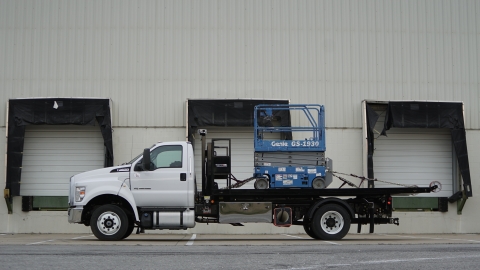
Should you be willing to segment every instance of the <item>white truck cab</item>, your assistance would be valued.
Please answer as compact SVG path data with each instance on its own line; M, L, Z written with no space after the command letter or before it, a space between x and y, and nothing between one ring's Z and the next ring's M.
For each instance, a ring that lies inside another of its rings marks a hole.
M195 226L195 199L196 185L195 181L193 148L190 142L178 141L174 142L158 143L149 148L145 149L143 154L139 155L131 161L120 166L106 168L85 172L72 176L70 180L69 207L69 223L82 223L91 227L96 237L102 240L119 240L129 236L132 232L135 224L154 229L187 229Z

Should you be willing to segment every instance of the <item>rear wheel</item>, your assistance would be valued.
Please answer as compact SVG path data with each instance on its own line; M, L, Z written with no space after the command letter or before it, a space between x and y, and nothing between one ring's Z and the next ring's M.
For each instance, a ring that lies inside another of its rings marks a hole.
M350 216L344 207L336 204L327 204L322 206L315 212L311 225L314 234L323 240L339 240L343 238L348 232L350 228L351 220Z
M325 180L321 177L319 177L315 178L312 182L312 188L315 189L322 189L326 188Z
M125 212L121 207L114 205L103 205L94 210L90 221L90 225L93 233L99 240L106 241L111 241L120 240L128 236L127 234L130 230L128 217ZM133 232L133 225L131 229Z

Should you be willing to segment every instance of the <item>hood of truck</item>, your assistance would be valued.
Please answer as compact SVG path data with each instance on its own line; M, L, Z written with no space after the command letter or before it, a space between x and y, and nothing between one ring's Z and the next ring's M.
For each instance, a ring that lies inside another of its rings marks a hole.
M132 164L118 166L105 168L93 170L77 174L71 177L70 181L69 200L69 206L77 205L81 205L88 201L78 202L74 202L75 191L75 187L82 186L86 186L88 191L95 187L101 186L101 185L113 187L117 189L126 184L126 180L129 179L129 175Z
M74 179L76 183L83 181L94 180L98 181L102 178L109 178L111 179L112 177L117 178L121 181L125 180L124 179L129 177L129 173L131 169L131 164L127 164L129 165L124 165L112 167L103 168L85 172L74 175L73 178Z

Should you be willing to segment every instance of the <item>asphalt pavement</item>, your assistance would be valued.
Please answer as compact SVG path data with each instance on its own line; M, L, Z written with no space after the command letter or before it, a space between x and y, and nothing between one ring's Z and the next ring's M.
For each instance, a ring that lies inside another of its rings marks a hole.
M187 234L146 234L133 235L122 241L112 242L98 241L92 234L0 234L0 269L65 269L69 268L92 269L226 269L383 269L391 268L400 269L478 269L480 264L480 234L425 234L419 235L387 234L349 234L341 241L330 241L314 240L303 234L295 235L286 234L270 235L209 235Z
M228 246L263 245L274 246L278 245L282 246L289 245L293 246L298 245L369 245L436 244L480 244L480 234L348 234L343 240L333 241L315 240L304 234L219 234L170 234L148 233L136 234L135 233L121 241L112 242L106 241L100 241L95 238L93 234L0 234L0 245L112 245L161 246Z

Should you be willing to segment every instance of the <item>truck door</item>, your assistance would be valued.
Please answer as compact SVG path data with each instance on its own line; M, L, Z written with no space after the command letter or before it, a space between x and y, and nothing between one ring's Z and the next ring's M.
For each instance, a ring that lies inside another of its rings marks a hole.
M189 186L186 179L187 167L187 152L182 145L163 145L151 150L150 154L151 160L151 171L146 171L142 170L141 166L134 166L135 170L131 173L131 189L137 205L141 207L149 206L160 207L189 207L188 202ZM137 163L141 164L141 160Z

